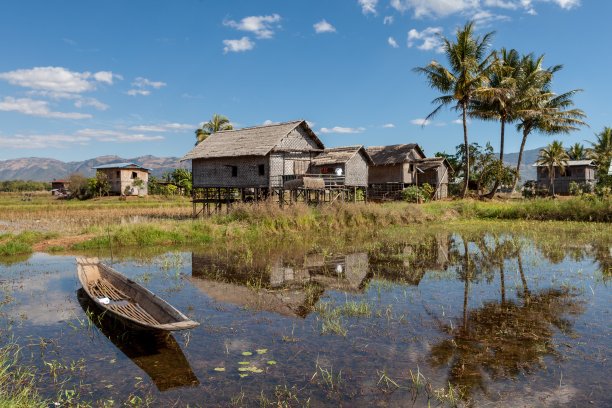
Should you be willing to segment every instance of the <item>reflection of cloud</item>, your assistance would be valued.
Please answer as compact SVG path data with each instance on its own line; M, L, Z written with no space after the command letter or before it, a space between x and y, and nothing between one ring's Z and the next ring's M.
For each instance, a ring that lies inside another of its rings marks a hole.
M23 316L26 324L42 326L61 324L65 321L70 320L82 313L76 299L75 289L79 286L74 273L75 269L73 257L53 256L40 253L36 253L25 262L10 266L12 270L27 268L28 272L28 277L15 282L12 288L12 294L15 298L15 302L6 305L6 312L14 318Z

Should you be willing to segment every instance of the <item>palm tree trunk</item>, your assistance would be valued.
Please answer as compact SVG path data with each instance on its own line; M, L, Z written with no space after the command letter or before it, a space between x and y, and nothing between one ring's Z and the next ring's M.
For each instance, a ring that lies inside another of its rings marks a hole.
M503 116L500 122L501 124L500 149L500 153L499 156L500 166L503 166L504 149L505 131L505 124L506 120ZM493 197L498 188L500 183L499 174L495 181L493 188L491 190L485 197L489 199Z
M464 137L464 145L465 165L464 184L462 192L462 198L465 198L468 190L468 186L470 177L470 166L469 149L466 112L467 108L465 101L462 105L462 117Z
M524 149L529 132L525 127L523 130L523 135L519 152L516 170L512 191L513 193L516 189L517 185L520 178L520 166L522 162L522 158Z

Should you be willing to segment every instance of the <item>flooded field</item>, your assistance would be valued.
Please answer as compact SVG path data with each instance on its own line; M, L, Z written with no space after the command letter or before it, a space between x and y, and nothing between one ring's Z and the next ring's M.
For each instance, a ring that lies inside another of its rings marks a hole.
M31 257L0 262L1 340L19 344L23 362L36 365L45 396L60 402L75 400L137 404L154 401L153 406L325 406L531 406L611 406L609 357L612 341L610 325L612 241L605 239L578 245L568 239L537 243L519 234L472 233L464 235L451 232L407 237L360 244L361 248L337 254L321 244L306 251L293 250L290 245L250 251L175 250L148 256L103 253L93 254L165 299L202 325L195 329L166 336L136 335L96 312L96 308L84 297L77 279L74 256L35 253Z

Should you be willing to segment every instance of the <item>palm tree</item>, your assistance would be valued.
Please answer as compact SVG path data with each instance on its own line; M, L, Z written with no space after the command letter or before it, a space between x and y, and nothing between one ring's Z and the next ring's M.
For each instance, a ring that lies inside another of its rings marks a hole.
M596 161L598 168L598 174L599 176L607 174L612 158L612 128L608 127L606 127L598 134L596 134L596 141L590 143L592 147L589 151L588 157Z
M424 67L418 67L413 70L425 76L431 88L440 91L443 95L431 101L438 106L426 117L429 119L436 115L443 107L452 105L455 110L461 111L464 137L464 164L465 170L462 197L466 196L470 174L469 163L469 149L467 125L467 111L476 90L485 84L487 80L485 73L490 63L491 55L486 55L494 32L490 32L481 37L474 37L474 22L469 22L462 28L457 29L455 42L440 35L443 45L443 49L450 68L446 68L434 60Z
M524 150L528 136L533 130L548 134L568 133L587 123L582 120L586 116L582 110L570 108L574 105L572 97L581 90L577 89L558 95L553 94L550 89L553 76L563 67L559 64L546 69L542 69L543 55L535 59L531 53L522 58L521 67L522 74L519 78L519 87L525 92L534 93L534 97L523 99L519 114L517 130L522 132L522 138L518 158L513 188L515 191L520 175L520 168Z
M215 113L210 121L204 123L195 131L196 137L196 141L195 145L197 145L206 139L210 135L215 132L227 130L232 130L233 127L230 121L226 116Z
M586 151L583 145L582 144L577 142L568 149L567 152L568 155L571 160L582 160L586 158Z
M561 141L554 141L546 147L540 150L539 154L539 158L536 163L541 166L544 166L549 175L551 191L554 198L555 196L554 183L556 168L558 168L560 174L564 174L569 157L563 146Z
M503 48L498 52L494 52L495 60L488 72L489 77L488 85L477 90L475 98L470 109L470 115L485 120L494 120L500 122L500 141L499 166L503 166L505 134L505 124L515 121L522 99L529 97L530 93L519 88L519 78L521 71L521 60L518 52L514 49L510 50ZM492 188L486 196L491 198L499 187L500 181L497 177Z

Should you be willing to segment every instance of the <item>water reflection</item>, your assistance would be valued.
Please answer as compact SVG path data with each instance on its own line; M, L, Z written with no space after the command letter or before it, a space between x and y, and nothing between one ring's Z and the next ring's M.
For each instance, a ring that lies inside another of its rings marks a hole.
M460 320L446 324L437 316L438 328L449 337L433 345L430 352L429 361L434 368L446 368L448 372L448 382L461 390L464 398L469 399L477 389L486 395L488 391L487 382L516 377L520 374L530 374L546 367L544 357L551 356L560 359L563 353L552 340L556 330L567 335L573 335L572 321L567 317L583 313L584 308L575 291L567 287L545 289L535 292L530 291L525 275L522 257L522 242L494 235L486 235L471 239L461 235L461 244L455 249L453 256L460 266L457 270L459 277L464 283L463 315ZM482 278L493 281L495 273L499 273L499 301L486 301L479 307L469 311L470 283ZM515 259L522 287L515 300L507 300L506 295L505 272L507 262ZM470 245L476 246L477 250L470 250Z
M159 391L164 391L180 387L198 386L199 382L190 365L177 342L171 334L163 333L158 334L147 332L129 331L118 321L109 316L105 316L81 288L77 292L78 301L90 320L101 332L108 339L132 361L148 375Z

